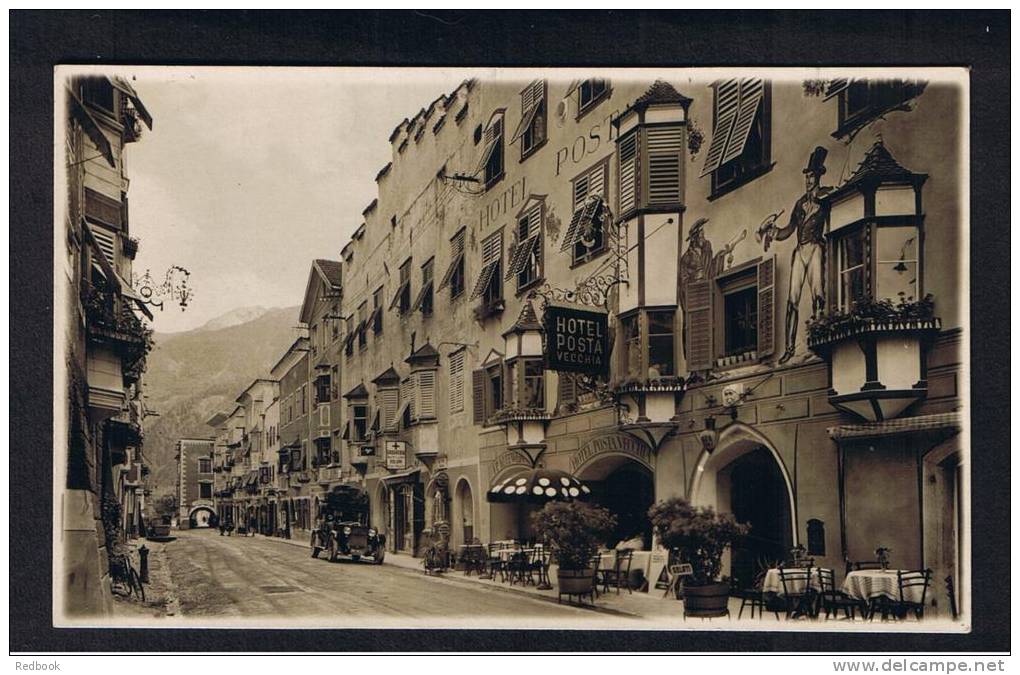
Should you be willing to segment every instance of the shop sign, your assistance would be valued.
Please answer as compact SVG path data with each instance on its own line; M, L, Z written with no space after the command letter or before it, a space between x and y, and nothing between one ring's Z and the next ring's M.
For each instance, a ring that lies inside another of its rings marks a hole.
M571 459L571 472L575 473L597 455L606 454L622 454L630 456L650 469L652 468L651 452L647 446L628 435L616 434L593 438L578 450Z
M406 443L401 441L390 441L385 444L385 454L386 468L392 470L403 470L407 468Z
M550 370L577 372L593 375L608 374L609 350L608 325L608 313L555 305L550 305L545 309L544 316L547 343L546 348L547 366Z

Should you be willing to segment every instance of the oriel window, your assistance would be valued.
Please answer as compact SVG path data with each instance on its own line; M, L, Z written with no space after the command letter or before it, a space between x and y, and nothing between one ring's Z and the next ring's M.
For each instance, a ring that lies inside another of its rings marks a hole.
M354 436L353 440L358 442L363 441L367 438L368 426L368 405L356 404L351 407L352 411L352 415Z
M651 379L675 375L674 354L674 313L671 309L664 311L648 311L648 375Z

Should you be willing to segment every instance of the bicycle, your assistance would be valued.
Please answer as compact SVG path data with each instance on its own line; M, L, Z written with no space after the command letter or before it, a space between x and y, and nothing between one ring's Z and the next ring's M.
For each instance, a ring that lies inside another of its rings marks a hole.
M135 594L145 603L145 595L144 586L140 575L131 562L130 555L126 553L114 556L111 567L111 576L114 583L120 584L126 587L128 596Z

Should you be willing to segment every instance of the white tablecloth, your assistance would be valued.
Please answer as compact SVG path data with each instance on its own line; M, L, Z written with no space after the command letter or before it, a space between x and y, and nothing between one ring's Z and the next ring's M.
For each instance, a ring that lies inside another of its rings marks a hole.
M772 568L767 571L763 584L762 592L769 593L774 593L781 596L785 594L779 568ZM799 579L791 579L788 574L787 585L792 592L799 594L804 593L805 580L803 577L804 568L786 568L786 572L801 572ZM812 568L810 583L810 589L821 592L822 588L818 568Z
M876 597L882 596L899 601L899 591L897 570L860 570L850 572L845 578L842 589L845 594L859 600L866 601ZM917 603L921 601L923 586L917 585L904 588L904 600Z
M647 575L651 555L651 551L634 551L630 567L630 570L643 569ZM600 554L600 570L614 570L616 562L616 552L604 552Z

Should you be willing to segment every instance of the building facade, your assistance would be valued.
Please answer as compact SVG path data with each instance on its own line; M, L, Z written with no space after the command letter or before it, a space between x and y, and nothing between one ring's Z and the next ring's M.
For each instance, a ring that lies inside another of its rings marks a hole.
M130 235L125 158L127 145L141 139L143 125L152 127L152 120L133 87L120 77L68 77L63 90L63 133L66 192L63 223L57 226L55 277L55 371L68 374L57 386L57 405L54 412L58 473L62 478L59 523L62 552L60 576L65 611L70 614L104 614L112 610L110 555L121 555L124 538L138 533L144 497L143 418L141 378L151 343L150 332L142 317L152 318L142 297L131 287L132 265L139 243Z
M210 438L183 438L178 441L175 457L178 468L177 500L178 510L178 527L182 529L205 528L213 524L212 516L216 513L215 505L213 499L215 476L213 468L215 441Z

